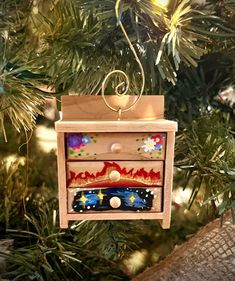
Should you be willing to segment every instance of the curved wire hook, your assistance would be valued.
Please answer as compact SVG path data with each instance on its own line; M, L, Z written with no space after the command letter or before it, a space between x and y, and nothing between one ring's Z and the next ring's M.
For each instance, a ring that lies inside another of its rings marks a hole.
M144 72L143 67L134 47L131 42L123 25L120 19L119 24L121 29L126 39L135 58L140 68L142 80L142 85L141 90L139 94L133 103L129 106L125 108L116 108L112 106L108 103L104 93L107 83L107 82L113 74L118 74L123 76L124 80L124 81L118 84L115 88L115 94L120 97L125 95L128 91L129 90L130 82L129 78L126 74L126 73L121 70L114 70L108 73L104 79L102 83L101 93L104 101L107 107L113 111L117 112L119 116L118 120L119 119L121 118L121 113L129 110L138 102L142 95L144 90L145 84L145 76ZM118 20L119 16L119 8L121 0L117 0L116 2L115 9L116 17ZM123 91L124 84L125 86L124 90ZM120 90L121 88L121 92L120 94Z

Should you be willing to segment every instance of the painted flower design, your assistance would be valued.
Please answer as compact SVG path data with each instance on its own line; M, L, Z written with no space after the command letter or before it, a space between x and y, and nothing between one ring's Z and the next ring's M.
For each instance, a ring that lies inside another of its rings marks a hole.
M87 135L86 135L82 137L82 141L84 145L86 145L90 143L91 141L90 137Z
M69 147L74 149L78 149L83 146L84 146L83 141L83 137L81 133L72 133L68 135L67 143Z
M155 149L157 150L161 150L163 146L163 140L161 135L159 134L155 134L157 135L154 135L150 138L153 139L155 142Z
M156 143L154 139L150 138L146 139L148 140L144 140L144 145L142 147L144 150L144 152L150 152L154 150L155 148Z
M68 133L67 143L68 147L73 150L75 149L79 149L90 143L91 143L91 138L87 135L85 135L81 133L70 133L69 135Z

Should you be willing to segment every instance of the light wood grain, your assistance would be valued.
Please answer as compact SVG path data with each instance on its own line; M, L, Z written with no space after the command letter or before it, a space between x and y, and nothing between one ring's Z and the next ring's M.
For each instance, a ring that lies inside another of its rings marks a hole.
M105 104L101 96L81 96L62 96L62 120L117 120L117 114L109 109ZM135 106L130 110L122 114L122 119L150 119L163 118L164 114L164 96L152 96L143 96ZM106 96L107 101L116 108L122 108L129 107L136 98L134 95L130 96L126 95L127 96L120 97L109 95L111 96Z
M84 161L82 162L67 162L68 176L67 187L96 187L103 186L107 187L124 186L130 187L137 186L163 186L163 161L158 161L154 162L150 161L109 161L101 162L103 161L89 162ZM120 172L120 180L115 182L110 180L109 176L112 171L116 171ZM152 179L155 177L156 178L159 172L160 178L158 179ZM146 173L149 173L149 176L145 176Z
M175 132L168 132L167 135L166 155L165 164L165 172L164 187L163 208L164 218L161 223L163 229L167 229L170 227L171 213L172 190L173 172L174 151L175 136Z
M99 213L93 213L73 214L68 214L67 216L68 220L132 220L143 219L162 220L164 216L163 213L151 212L146 213L138 212L122 211L124 212L114 213L101 212Z
M141 211L141 213L145 213L147 218L149 212L161 212L162 210L162 187L151 187L147 189L154 193L153 205L150 211ZM78 214L78 212L75 212L72 207L72 202L73 204L74 197L78 191L93 190L98 189L96 188L70 188L67 190L68 198L68 210L67 210L69 214ZM110 210L108 211L95 211L83 212L83 214L90 213L96 214L101 212L101 213L105 212L106 213L119 213L123 211L119 210ZM135 213L137 211L124 211L127 212Z
M161 119L157 120L147 121L140 120L132 121L134 120L124 121L84 121L59 121L55 122L55 128L57 132L162 132L177 131L177 122Z
M123 114L119 122L117 114L108 109L100 96L64 96L62 99L62 120L56 122L55 127L58 134L58 169L59 191L60 224L62 228L68 227L68 220L116 220L139 219L155 219L160 220L162 227L165 229L170 227L173 168L174 146L174 137L177 126L176 122L163 119L164 104L164 100L163 96L143 96L133 109ZM104 211L76 213L72 214L71 206L75 190L79 187L83 189L92 187L101 188L114 187L119 185L131 187L150 186L148 189L158 186L156 191L158 195L154 201L154 210L141 212L113 210L114 211ZM137 145L134 140L135 136L153 134L157 133L164 133L167 139L159 159L155 158L150 159L144 153L136 154ZM101 133L102 137L95 143L90 144L89 150L87 145L84 153L88 153L92 155L87 158L81 155L80 162L75 156L83 151L75 151L69 154L70 150L66 151L65 142L65 133L84 133L94 134ZM140 181L133 181L133 176L132 171L143 168L147 171L160 171L160 180L151 181L151 179ZM129 105L131 101L137 97L133 96L126 96L121 99L115 96L107 96L107 99L113 106L122 107ZM97 173L103 169L104 162L100 160L114 161L119 164L119 170L111 168L105 171L103 180ZM78 176L79 182L75 181L70 181L71 172L77 175L81 173L82 177ZM124 167L128 171L133 168L128 177L121 176ZM110 173L115 170L121 174L114 177ZM80 182L80 179L84 180L84 177L87 182ZM67 153L69 160L65 159ZM117 143L112 150L112 145ZM162 161L152 161L157 159ZM92 175L90 179L86 180ZM109 184L104 185L105 182Z
M59 197L59 203L60 223L60 227L63 228L67 228L68 226L67 211L67 200L66 180L67 182L66 175L66 169L65 148L65 138L64 133L57 133L57 146L58 144L57 153L57 157L58 177Z
M67 142L67 158L70 160L75 160L79 161L84 160L163 160L165 157L165 144L166 134L164 133L101 133L84 133L82 136L88 138L90 142L77 148L69 145L70 142ZM158 136L158 142L162 145L162 149L155 149L149 152L144 152L144 141L154 136ZM73 134L67 134L67 138L73 139L77 137ZM115 152L115 146L119 147L118 148L117 152ZM81 138L81 134L77 136Z

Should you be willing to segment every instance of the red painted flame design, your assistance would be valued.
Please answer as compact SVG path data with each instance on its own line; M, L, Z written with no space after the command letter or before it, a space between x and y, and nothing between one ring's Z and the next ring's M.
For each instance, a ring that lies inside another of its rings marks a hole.
M79 187L83 186L96 187L104 187L127 186L131 187L150 186L162 186L162 180L160 171L155 172L152 168L148 173L144 168L139 168L141 169L135 171L133 167L129 171L125 168L121 168L117 163L113 162L104 162L104 166L102 170L95 173L91 173L87 171L78 173L76 173L70 170L69 172L68 187ZM109 178L109 173L114 170L118 171L121 175L121 179L117 182L112 182Z

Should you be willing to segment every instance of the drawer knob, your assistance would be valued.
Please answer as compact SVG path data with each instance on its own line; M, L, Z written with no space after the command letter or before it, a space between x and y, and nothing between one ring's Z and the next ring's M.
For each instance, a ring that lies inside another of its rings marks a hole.
M116 182L120 180L121 176L119 172L115 170L111 171L109 175L109 179L114 182Z
M122 149L122 144L118 143L113 143L111 146L111 152L116 153L120 153Z
M120 207L121 205L121 199L119 197L115 196L113 197L109 200L109 202L111 207L115 209Z

